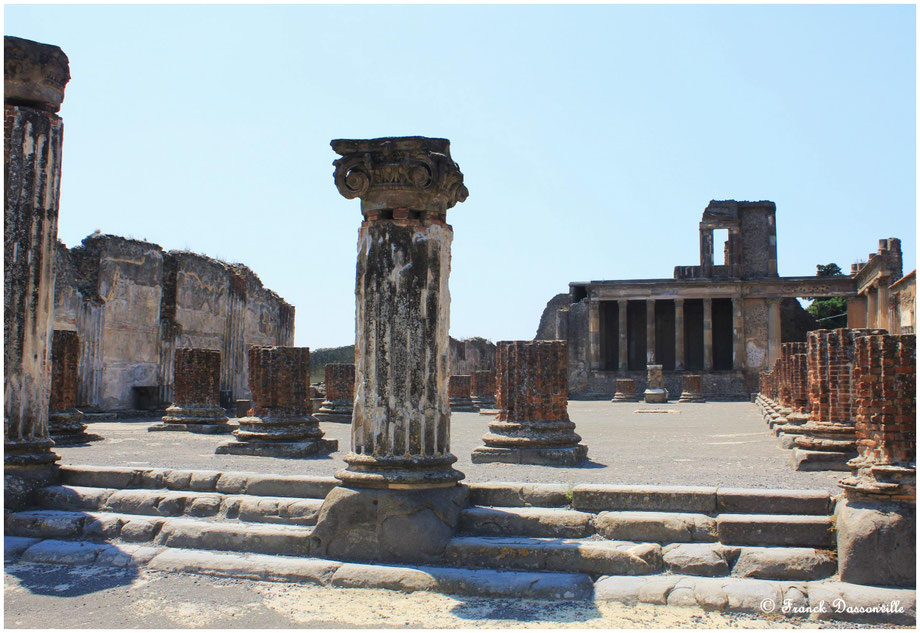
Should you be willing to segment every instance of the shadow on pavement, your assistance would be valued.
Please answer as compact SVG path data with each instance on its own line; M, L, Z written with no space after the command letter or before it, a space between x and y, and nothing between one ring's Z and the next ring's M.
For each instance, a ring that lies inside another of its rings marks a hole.
M542 601L522 599L470 598L452 608L451 613L457 617L468 621L495 620L521 622L542 622L573 623L584 622L603 617L593 602L572 600L564 601Z

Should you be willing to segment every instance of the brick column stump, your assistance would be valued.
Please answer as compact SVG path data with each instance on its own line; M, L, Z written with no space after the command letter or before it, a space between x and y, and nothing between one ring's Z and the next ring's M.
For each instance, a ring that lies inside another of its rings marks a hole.
M473 405L471 398L471 375L458 375L449 377L449 403L451 412L476 412L477 410Z
M49 410L49 428L50 434L56 445L78 445L103 439L100 435L86 433L86 426L83 413L77 409L78 367L80 348L78 336L75 331L54 330L52 341L52 368L51 391Z
M637 402L638 398L636 394L636 384L634 379L624 379L618 378L616 381L616 390L611 402Z
M916 340L914 335L867 335L856 339L854 377L858 456L848 462L851 474L840 481L845 497L837 506L836 524L839 572L841 581L866 585L916 587Z
M686 403L705 403L706 400L702 393L702 379L701 375L684 375L682 378L682 392L677 402Z
M668 393L663 384L663 378L662 365L648 365L647 371L648 371L647 387L644 393L644 400L648 403L665 403L668 399Z
M342 157L334 161L334 182L345 199L359 198L364 219L359 232L356 283L355 401L351 427L351 451L343 458L348 466L334 475L343 483L327 495L310 538L309 555L351 560L438 562L457 528L469 492L457 483L464 475L452 467L457 458L450 452L449 365L449 279L452 229L446 222L446 211L469 196L458 166L451 158L449 140L423 137L401 137L364 140L334 140L331 147Z
M315 417L323 422L351 423L353 414L355 375L355 364L331 363L325 366L325 397Z
M58 455L51 450L54 444L48 429L54 272L54 254L57 237L63 122L57 114L70 76L67 56L58 47L7 36L4 40L4 165L5 169L4 312L4 508L14 509L29 504L35 490L56 480Z
M489 409L494 409L496 403L495 398L495 370L476 370L471 373L471 398L473 406L484 413L483 410Z
M495 462L571 466L579 465L586 459L587 447L580 443L581 437L574 432L575 426L569 419L567 411L567 345L565 341L505 341L496 343L497 408L499 412L483 439L485 446L473 449L472 463Z
M251 455L290 458L304 458L327 454L338 449L338 441L324 439L317 419L312 416L311 389L309 382L310 370L310 348L270 346L251 346L249 352L249 385L253 400L253 405L247 416L239 419L239 428L233 432L235 439L220 445L215 449L215 454Z
M148 427L148 431L184 431L208 434L230 433L231 429L227 424L228 419L225 410L219 406L220 365L221 359L220 352L216 350L184 348L179 348L175 350L174 371L174 403L166 409L166 413L161 422Z

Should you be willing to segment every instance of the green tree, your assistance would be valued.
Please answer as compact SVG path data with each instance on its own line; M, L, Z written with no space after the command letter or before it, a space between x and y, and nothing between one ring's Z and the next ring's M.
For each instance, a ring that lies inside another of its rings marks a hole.
M805 309L818 320L822 328L839 328L847 326L847 299L843 297L813 297L813 302ZM839 276L843 275L841 268L835 263L829 263L825 265L817 265L817 276L822 277Z

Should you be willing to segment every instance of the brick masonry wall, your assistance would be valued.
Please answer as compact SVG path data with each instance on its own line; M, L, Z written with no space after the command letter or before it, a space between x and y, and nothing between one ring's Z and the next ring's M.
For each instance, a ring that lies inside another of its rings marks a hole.
M221 360L220 352L216 350L183 348L178 348L175 353L174 388L174 403L180 406L202 405L219 406L219 396Z
M833 330L816 330L808 333L807 343L808 349L808 405L810 409L810 419L814 421L840 422L845 423L853 421L853 399L851 375L854 364L854 342L857 337L872 334L885 334L885 330L853 329L840 328Z
M78 366L80 351L79 340L76 332L67 330L54 330L52 340L52 363L49 411L59 411L76 408L77 404L78 372Z
M325 366L325 377L326 399L330 401L337 400L345 400L352 401L354 397L355 373L355 364L331 363Z
M467 375L459 375L455 376L451 375L449 379L448 389L449 397L469 398L471 394L471 376Z
M494 397L496 389L496 372L493 370L478 370L471 373L471 382L470 391L471 395Z
M855 339L855 367L854 371L856 423L861 470L874 464L912 465L916 459L916 339L914 335L870 335Z
M514 421L567 420L567 349L565 341L504 341L497 343L496 354L496 406L499 410L497 420Z
M786 375L789 391L789 406L796 412L806 412L808 404L808 397L807 344L802 342L784 344L789 346L790 352Z
M304 347L252 346L249 350L249 386L253 396L253 415L263 417L270 414L281 415L308 415L312 413L311 392L309 380L310 368L310 349Z

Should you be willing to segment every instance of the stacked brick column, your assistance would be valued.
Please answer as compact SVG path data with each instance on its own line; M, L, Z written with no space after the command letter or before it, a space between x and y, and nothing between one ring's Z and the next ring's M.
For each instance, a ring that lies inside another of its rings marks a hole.
M453 412L475 412L476 408L473 405L471 398L471 375L450 376L448 388L450 410Z
M471 399L474 407L478 409L491 409L495 407L496 376L494 370L478 370L471 373Z
M588 447L579 443L582 438L574 432L575 426L569 419L567 411L567 346L565 341L505 341L496 344L497 417L489 426L490 432L483 437L485 446L474 449L471 460L475 463L496 462L565 465L578 465L585 459Z
M878 330L848 329L843 328L834 330L816 330L808 333L807 343L808 365L808 393L809 421L799 427L801 433L794 441L793 465L798 470L847 470L846 462L856 455L856 432L852 406L852 374L855 358L855 341L856 337L883 332Z
M338 448L337 440L325 440L317 419L312 416L311 390L309 382L310 368L310 348L267 346L252 346L249 351L249 384L253 402L249 415L239 419L239 429L233 432L235 440L217 446L216 453L297 458L326 454Z
M624 379L618 378L616 381L616 390L612 400L614 402L637 402L638 399L636 395L636 385L634 379Z
M682 378L682 392L678 402L690 402L701 403L705 402L705 398L702 393L702 379L701 375L684 375Z
M76 409L77 402L78 376L77 372L80 353L80 342L75 331L54 330L52 342L52 363L51 394L49 408L49 426L50 434L56 445L73 445L101 439L98 435L87 435L82 412Z
M4 165L5 169L4 318L4 507L13 508L29 503L32 493L55 478L58 456L50 450L54 444L49 435L48 422L51 368L51 341L54 274L53 265L57 231L63 124L57 113L64 97L64 89L70 77L68 59L60 48L12 37L4 37Z
M184 431L213 434L230 432L225 411L219 405L219 397L221 361L220 352L216 350L183 348L175 350L174 367L174 402L167 410L162 422L149 427L147 431Z
M854 403L859 455L848 463L852 474L840 481L846 497L837 507L837 527L839 572L842 581L870 585L914 587L916 582L916 340L914 335L875 335L863 335L855 340Z
M324 422L332 422L351 423L353 411L355 378L355 364L343 364L331 363L324 366L326 392L325 397L315 417Z

